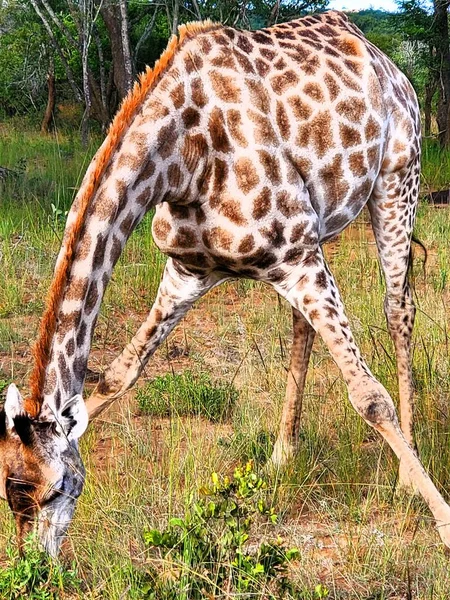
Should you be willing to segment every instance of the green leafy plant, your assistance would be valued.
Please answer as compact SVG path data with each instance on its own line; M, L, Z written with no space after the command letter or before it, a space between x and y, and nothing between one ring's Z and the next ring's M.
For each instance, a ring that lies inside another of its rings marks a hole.
M207 373L194 374L189 369L180 374L167 374L156 379L137 391L136 397L140 408L143 413L161 417L169 416L173 413L180 415L201 415L213 421L220 421L226 418L237 399L238 393L235 387L231 384L213 383Z
M258 520L269 528L277 524L277 516L265 499L267 485L254 471L252 462L248 462L245 466L236 468L231 479L212 474L211 485L200 489L198 500L190 496L185 516L171 519L166 529L162 531L155 529L145 532L144 539L149 549L153 564L161 565L161 570L151 572L146 588L147 598L160 600L185 599L193 600L214 597L223 594L239 594L240 598L261 597L275 599L283 598L294 589L288 577L288 567L290 562L298 557L298 549L287 548L279 537L273 540L256 543L256 539L252 539L253 527Z
M12 600L57 600L71 597L74 592L79 592L81 583L77 576L75 569L66 570L61 564L53 560L38 547L34 536L30 536L25 542L25 549L24 556L20 557L15 546L7 547L8 565L0 570L0 597Z

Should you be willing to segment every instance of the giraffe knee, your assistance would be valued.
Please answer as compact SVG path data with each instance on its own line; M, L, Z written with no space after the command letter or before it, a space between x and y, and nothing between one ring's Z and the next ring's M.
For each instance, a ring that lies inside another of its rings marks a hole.
M381 392L377 391L374 391L359 400L356 407L358 412L363 418L367 422L372 426L376 428L384 423L397 421L396 411L393 403L391 399Z

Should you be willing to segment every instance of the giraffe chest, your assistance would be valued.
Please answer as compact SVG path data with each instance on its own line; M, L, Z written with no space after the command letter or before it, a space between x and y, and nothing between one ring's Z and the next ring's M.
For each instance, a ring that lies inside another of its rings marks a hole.
M319 245L317 216L310 205L306 204L293 215L294 209L287 203L283 210L288 216L279 210L272 210L259 219L252 218L250 213L255 207L240 206L241 213L237 216L226 210L231 207L222 206L207 210L202 206L175 206L164 203L157 207L152 226L155 243L162 252L197 270L223 269L237 275L258 278L263 277L283 264L295 261L305 249L314 249Z

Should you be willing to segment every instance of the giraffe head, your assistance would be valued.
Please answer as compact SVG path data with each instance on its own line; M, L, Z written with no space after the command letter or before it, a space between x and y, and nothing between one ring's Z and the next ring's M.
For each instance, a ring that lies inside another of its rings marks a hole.
M88 425L88 416L82 396L77 395L62 405L58 413L47 419L32 418L25 412L23 399L15 385L11 384L8 389L4 407L0 412L0 496L7 500L15 518L19 548L22 548L24 538L36 525L40 543L49 554L56 555L74 512L77 500L83 488L85 472L78 448L78 440Z

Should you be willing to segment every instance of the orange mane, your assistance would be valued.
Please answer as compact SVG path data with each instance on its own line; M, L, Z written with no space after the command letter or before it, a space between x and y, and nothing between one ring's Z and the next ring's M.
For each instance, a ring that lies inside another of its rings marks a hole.
M110 127L107 138L95 158L96 164L89 177L89 181L84 182L81 194L76 198L78 211L76 220L65 233L65 253L59 261L47 296L45 309L41 321L37 340L33 348L34 366L30 376L30 396L25 399L24 406L27 413L32 417L38 417L43 401L43 391L47 367L50 361L53 338L56 328L58 312L68 280L71 268L75 258L77 246L90 202L98 187L107 166L123 135L129 127L137 110L143 103L148 93L159 80L172 60L176 51L182 44L184 40L194 37L198 34L215 29L220 26L209 21L181 25L178 30L179 37L172 35L167 47L153 68L147 67L146 71L139 76L132 89L124 100Z

